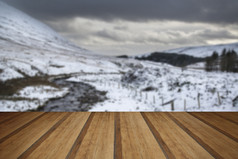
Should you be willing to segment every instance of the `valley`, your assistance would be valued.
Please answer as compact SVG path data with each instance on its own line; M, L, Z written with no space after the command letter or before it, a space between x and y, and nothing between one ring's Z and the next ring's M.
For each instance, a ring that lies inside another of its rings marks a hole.
M238 74L218 71L208 72L204 70L204 58L211 55L211 51L205 51L208 47L196 47L197 50L204 50L200 57L197 52L192 53L191 48L170 51L174 53L182 53L190 56L185 56L192 61L187 60L174 62L180 58L179 54L172 63L162 59L161 54L158 60L163 60L155 62L143 60L137 60L133 58L119 58L100 55L86 49L76 46L61 36L49 27L26 14L0 1L0 111L238 111L237 99L238 95ZM226 48L237 49L236 44L222 46L222 48ZM212 46L212 51L219 50L221 46ZM153 53L141 56L145 58L153 55ZM184 50L190 50L187 54ZM173 54L165 56L175 56Z

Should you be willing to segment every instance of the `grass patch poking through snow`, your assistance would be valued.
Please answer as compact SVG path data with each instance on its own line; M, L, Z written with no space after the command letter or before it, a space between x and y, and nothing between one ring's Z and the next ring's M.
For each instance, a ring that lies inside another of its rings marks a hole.
M43 76L44 77L36 76L34 77L30 77L22 78L12 79L4 82L0 81L0 96L11 96L18 92L20 90L28 86L32 86L43 85L51 86L57 88L59 87L54 83L49 81L48 78L49 77Z

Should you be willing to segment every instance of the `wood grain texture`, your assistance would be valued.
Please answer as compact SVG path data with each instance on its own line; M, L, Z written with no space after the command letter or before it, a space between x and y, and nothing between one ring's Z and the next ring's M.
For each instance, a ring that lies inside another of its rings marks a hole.
M14 117L8 120L1 124L0 125L0 142L2 142L2 139L18 129L24 126L25 125L33 120L38 117L42 114L43 114L43 112L37 113L39 112L34 112L30 113L23 113L18 116L17 117L17 121Z
M62 118L64 117L65 113L47 113L47 114L43 116L40 120L37 120L29 126L19 132L10 138L6 140L0 144L0 150L1 158L4 159L14 159L21 155L24 151L25 151L38 139L45 133L56 123Z
M180 159L189 158L207 158L205 159L214 158L201 146L190 136L184 131L171 119L164 113L145 113L148 117L151 122L155 127L157 132L159 132L162 139L169 148L176 158L182 158Z
M75 156L75 159L83 159L81 158L88 159L95 158L102 159L111 159L113 158L114 150L114 114L112 113L96 113L92 122L90 125L86 135L85 136L80 146L78 151Z
M171 113L163 113L159 112L149 113L146 112L142 113L126 113L122 112L110 113L71 112L53 113L32 112L30 113L10 113L4 114L0 113L2 121L0 124L0 134L2 134L0 141L0 159L30 158L60 158L72 159L76 158L117 159L134 159L151 158L149 159L171 158L169 159L178 158L227 158L232 159L238 157L237 126L236 121L238 113Z
M118 112L116 113L115 114L115 127L114 142L114 159L122 159L122 148L121 137L121 133L120 118L120 113Z
M237 142L238 142L238 125L223 118L214 114L215 113L189 113L192 115L203 121L205 123L221 132L225 135L229 137Z
M0 112L0 124L8 120L18 116L19 115L23 114L24 113L12 112Z
M223 117L223 118L235 123L238 124L238 114L235 112L216 112L215 114L221 117Z
M173 118L177 120L177 123L184 127L185 132L186 131L209 152L216 158L237 158L238 154L238 143L208 125L204 123L198 119L186 113L169 113ZM212 119L213 118L209 119L212 120Z
M92 121L94 117L95 113L91 113L89 117L83 127L80 133L74 143L67 156L66 155L66 159L74 159L79 148L80 147L83 140L85 136Z
M32 159L30 158L38 159L42 159L42 156L46 156L49 158L53 158L62 159L66 158L67 155L83 127L90 114L90 113L85 112L83 113L71 113L69 117L65 120L55 129L54 133L50 134L47 139L46 139L32 152L27 157L25 156L22 158L27 158Z
M161 148L163 152L166 157L167 158L171 159L175 159L175 155L170 151L170 149L161 136L159 131L157 131L154 124L152 124L152 123L148 117L147 117L146 113L141 113L141 114L149 127L152 133L157 141L157 142L160 146L160 148Z
M164 154L156 140L153 135L141 114L139 113L120 113L121 130L122 148L122 157L128 159L138 159L147 158L156 159L160 158L161 159L166 158Z

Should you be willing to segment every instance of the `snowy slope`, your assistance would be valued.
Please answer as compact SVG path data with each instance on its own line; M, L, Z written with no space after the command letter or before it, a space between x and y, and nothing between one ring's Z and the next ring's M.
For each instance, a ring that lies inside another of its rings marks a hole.
M238 107L233 105L232 100L235 99L238 94L238 74L231 73L209 72L202 70L189 69L185 70L165 64L149 62L143 62L140 67L133 68L125 74L114 76L116 75L101 75L75 76L69 79L69 81L80 82L85 82L96 87L99 90L108 92L107 94L108 100L103 103L97 103L90 111L171 111L171 104L166 102L174 100L174 111L238 111ZM200 108L198 102L198 93L199 94Z
M53 48L66 49L71 51L76 50L82 52L86 52L86 50L79 47L71 43L67 40L62 37L46 25L38 21L24 13L0 1L0 39L3 40L18 44L18 45L22 45L34 48L40 48L44 47L50 50Z
M81 48L71 43L67 40L62 37L49 27L24 13L0 1L0 69L4 71L0 75L0 79L4 81L13 78L23 77L22 72L29 76L33 76L41 74L46 74L55 75L59 74L72 73L78 72L82 70L87 71L96 72L104 68L108 69L108 65L114 65L106 62L100 69L99 64L103 57L96 55L92 52ZM114 70L110 68L110 72Z
M161 51L167 53L172 53L185 54L196 57L204 57L211 56L214 51L218 52L220 55L223 49L229 50L233 50L237 52L238 52L238 43L233 43L231 44L224 44L216 45L204 46L188 47L179 48L175 49Z
M110 61L110 58L106 58L95 54L90 51L81 48L71 43L59 35L49 27L24 13L0 1L0 86L4 86L4 83L14 79L30 79L31 83L17 92L13 97L9 96L0 96L0 111L23 111L29 109L34 109L43 104L51 98L53 98L67 94L66 88L55 88L44 83L50 83L46 81L41 81L36 84L32 83L31 79L38 78L53 79L56 77L61 77L70 76L71 74L90 73L108 73L106 72L115 73L119 72L118 67ZM4 92L2 89L0 92Z

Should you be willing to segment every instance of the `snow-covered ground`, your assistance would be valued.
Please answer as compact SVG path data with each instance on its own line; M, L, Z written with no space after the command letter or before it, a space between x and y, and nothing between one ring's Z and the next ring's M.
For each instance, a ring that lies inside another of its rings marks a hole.
M173 67L165 64L158 67L158 64L149 66L148 62L143 68L132 70L123 75L109 75L98 75L76 76L67 80L72 81L85 82L96 87L98 90L107 91L108 100L103 103L96 104L91 111L171 111L171 104L163 105L169 101L174 100L174 110L177 111L238 111L238 107L232 107L232 100L237 96L238 84L238 74L217 72L209 73L201 70L191 69L183 70L180 68ZM154 88L149 91L144 90L147 88Z
M64 95L67 94L68 90L67 88L58 89L53 87L47 86L29 86L27 87L26 87L15 94L14 97L18 97L34 99L34 98L36 99L37 98L43 100L51 98L59 97Z
M171 104L165 104L174 99L174 111L238 111L238 106L233 107L233 101L238 95L238 74L217 72L208 73L200 69L205 65L203 63L192 65L185 69L174 67L170 65L145 61L137 61L133 59L121 59L110 57L105 57L97 55L89 51L76 46L60 36L50 28L20 11L0 2L0 87L14 83L19 85L19 90L10 96L0 95L0 111L24 111L36 109L51 99L65 96L70 88L62 87L63 88L54 87L53 79L58 78L68 78L67 81L81 82L89 84L93 86L98 90L107 92L107 100L92 105L91 111L171 111ZM21 85L12 79L29 79L29 84ZM45 80L33 81L39 77ZM200 101L200 109L198 102L198 96ZM4 94L2 89L0 91Z
M24 88L15 94L11 97L0 100L0 111L24 111L37 109L40 106L44 105L49 99L53 98L57 98L65 95L68 93L68 89L66 88L64 88L60 89L48 86L44 86L43 85L39 86L29 86Z

